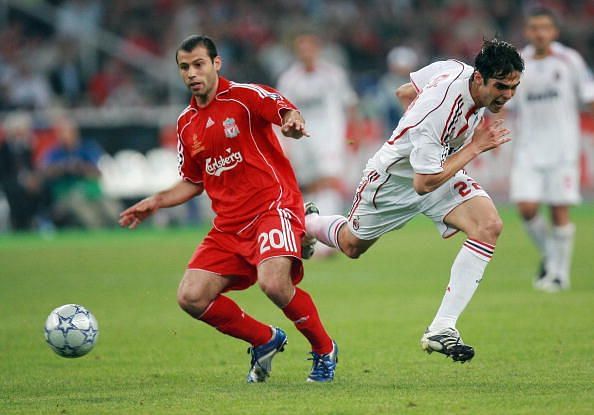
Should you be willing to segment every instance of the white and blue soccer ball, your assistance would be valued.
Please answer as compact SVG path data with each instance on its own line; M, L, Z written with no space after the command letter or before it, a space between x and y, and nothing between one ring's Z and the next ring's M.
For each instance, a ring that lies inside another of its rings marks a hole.
M91 312L81 305L73 304L67 304L54 309L49 315L45 324L45 335L46 341L54 352L63 357L72 358L80 357L88 353L94 346L98 340L99 330L97 321Z

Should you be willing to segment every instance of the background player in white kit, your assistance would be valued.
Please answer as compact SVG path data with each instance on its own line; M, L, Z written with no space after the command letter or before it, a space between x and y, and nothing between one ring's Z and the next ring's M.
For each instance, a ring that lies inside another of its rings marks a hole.
M542 255L541 267L534 285L538 289L551 292L569 288L571 258L575 227L570 221L569 207L580 202L579 186L579 104L594 102L594 83L585 63L577 52L555 41L559 33L555 16L549 9L534 9L527 18L525 32L530 44L521 52L526 64L522 87L512 103L517 112L517 130L514 148L510 195L511 199L516 202L528 233ZM552 229L538 211L541 203L551 206Z
M509 141L508 130L503 128L501 120L487 127L482 120L485 107L496 114L515 93L524 66L521 57L514 47L508 43L495 39L484 43L475 60L475 68L454 60L437 62L410 74L411 83L401 86L396 93L403 103L415 98L389 139L369 161L357 190L349 216L320 216L313 205L307 206L306 227L308 238L316 238L323 243L337 248L351 258L357 258L386 232L403 227L410 219L421 213L433 220L444 239L461 229L468 236L452 266L449 284L437 314L421 339L422 348L430 353L436 351L463 363L474 356L474 348L464 344L456 327L457 319L471 299L493 254L496 241L502 229L502 222L493 203L485 191L461 169L481 153L495 148Z
M299 146L294 146L292 142L283 143L293 166L305 199L315 201L320 208L328 212L341 212L344 207L344 178L348 155L346 134L348 117L356 112L357 96L350 84L346 73L342 68L320 58L321 48L321 40L314 34L303 34L296 38L294 44L297 61L279 77L277 89L298 106L303 116L307 121L310 138L301 141ZM334 252L332 248L324 247L316 253L324 256ZM306 249L303 254L304 259L313 254Z

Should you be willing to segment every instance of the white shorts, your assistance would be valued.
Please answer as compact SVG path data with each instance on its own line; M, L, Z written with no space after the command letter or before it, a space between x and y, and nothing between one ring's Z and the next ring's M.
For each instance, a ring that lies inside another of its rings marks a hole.
M443 238L454 235L458 230L445 224L444 219L452 210L464 202L478 196L489 197L487 193L470 177L460 172L434 191L424 195L417 194L412 185L412 179L403 178L386 173L381 173L371 168L364 170L363 177L357 189L351 210L348 217L348 225L353 234L359 239L368 240L375 239L392 230L401 228L418 214L422 213L434 222Z
M536 202L551 205L573 205L579 203L581 199L579 188L579 168L577 163L568 163L550 167L541 167L516 164L512 168L511 175L510 198L513 202Z

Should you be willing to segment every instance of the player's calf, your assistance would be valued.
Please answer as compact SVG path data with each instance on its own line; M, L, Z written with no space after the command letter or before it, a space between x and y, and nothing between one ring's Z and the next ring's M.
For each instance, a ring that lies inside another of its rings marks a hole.
M340 231L339 237L339 241L341 250L344 254L350 258L354 259L358 259L362 255L374 244L377 239L370 240L366 240L360 239L354 235L353 235L348 226L343 226Z

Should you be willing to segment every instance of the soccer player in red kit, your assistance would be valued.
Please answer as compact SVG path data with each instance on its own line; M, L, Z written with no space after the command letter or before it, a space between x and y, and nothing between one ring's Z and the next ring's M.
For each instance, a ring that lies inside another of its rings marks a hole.
M178 290L178 304L191 316L212 326L223 333L250 343L251 365L247 378L247 382L264 382L270 373L272 359L288 342L284 331L255 320L223 293L230 290L242 290L256 283L295 325L312 345L313 366L307 381L324 382L333 380L337 359L338 347L326 332L310 295L296 286L304 276L301 258L301 239L304 233L304 213L302 199L294 173L272 129L272 124L280 125L283 135L297 139L307 135L302 117L295 106L270 87L232 82L218 75L222 63L212 39L204 36L192 35L183 41L176 52L176 60L181 77L192 94L190 105L184 109L177 121L180 181L171 188L144 199L121 213L119 225L134 228L143 220L161 208L179 205L206 191L212 201L212 207L216 215L213 227L191 257Z

